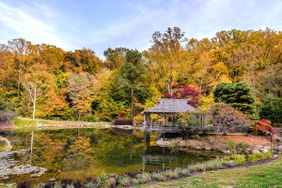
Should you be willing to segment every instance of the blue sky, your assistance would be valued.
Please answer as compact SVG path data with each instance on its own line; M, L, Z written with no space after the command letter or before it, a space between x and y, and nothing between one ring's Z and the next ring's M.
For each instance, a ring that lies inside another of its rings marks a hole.
M103 57L103 51L109 47L122 47L135 48L141 50L147 49L151 44L151 37L154 32L158 30L163 32L169 27L177 26L183 30L188 38L194 37L195 38L212 37L217 31L234 29L251 30L264 29L268 27L275 30L282 30L282 0L28 0L0 0L0 43L5 43L9 40L15 38L24 38L34 43L45 43L52 44L67 50L80 49L84 47L93 49L99 57Z

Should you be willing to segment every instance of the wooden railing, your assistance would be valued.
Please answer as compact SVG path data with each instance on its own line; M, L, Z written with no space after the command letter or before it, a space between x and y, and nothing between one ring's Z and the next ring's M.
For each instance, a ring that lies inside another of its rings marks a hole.
M178 161L178 159L173 156L157 155L144 155L143 158L143 162L145 162L145 164L157 164L166 163L170 163Z
M142 128L142 131L156 132L167 133L175 133L182 132L183 130L182 128L178 126L164 125L150 125L152 126L147 126Z

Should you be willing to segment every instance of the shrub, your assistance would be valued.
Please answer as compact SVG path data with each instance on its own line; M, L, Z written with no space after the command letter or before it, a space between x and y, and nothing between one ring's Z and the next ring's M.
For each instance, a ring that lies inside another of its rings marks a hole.
M152 179L158 181L166 181L167 179L165 175L161 172L156 172L152 173Z
M103 173L97 178L97 182L99 187L104 187L105 184L107 179L108 179L108 175L104 173Z
M105 187L114 187L115 186L117 182L116 183L116 178L114 177L109 177L109 178L105 180Z
M232 154L236 154L237 153L236 144L234 141L228 141L227 144L228 147L232 153Z
M206 170L212 170L219 169L223 167L223 163L222 165L223 162L219 160L211 160L213 161L209 161L205 163L205 166Z
M261 119L263 120L256 121L254 127L254 131L257 133L264 134L268 133L272 135L276 134L276 132L270 124L271 124L271 121L267 119Z
M192 165L188 166L188 168L190 172L194 172L198 170L196 170L196 165Z
M15 110L15 105L12 103L8 102L0 101L0 122L2 122L9 121L14 119L16 115Z
M196 164L195 167L196 171L205 171L206 170L206 166L205 163L198 163L200 164Z
M90 122L94 122L98 121L97 117L96 116L92 114L89 114L87 115L81 118L83 119L80 120Z
M136 126L142 126L142 125L144 121L144 117L140 114L139 114L133 118L133 125Z
M141 183L145 183L151 181L152 178L150 173L140 173L142 174L137 174L136 177L140 184Z
M273 153L271 152L267 152L265 153L254 153L249 155L248 158L249 161L254 162L265 159L268 159L273 157Z
M260 118L269 119L273 122L282 122L282 115L281 117L282 111L282 98L276 96L271 94L267 94L263 99L263 102L261 106L260 107L260 113L259 111Z
M215 105L214 106L210 111L212 118L213 125L215 126L216 130L217 133L222 132L238 132L245 133L250 131L251 125L249 118L241 112L238 111L232 107L226 104L223 103L219 103Z
M247 151L249 147L249 144L245 142L240 142L236 147L237 153L242 154L247 154L248 151Z
M182 168L180 172L179 171L180 176L188 176L190 173L190 169L188 168Z
M235 161L231 160L224 160L222 163L222 165L229 167L233 167L237 165L236 164Z
M264 157L264 159L269 159L273 157L273 153L271 152L265 152L267 153L263 153Z
M173 170L169 170L171 169L164 171L163 174L165 177L174 179L179 177L179 175Z
M131 183L131 178L127 176L123 176L123 177L118 180L118 181L121 186L125 186L125 187L130 185Z
M223 102L229 104L233 107L239 110L250 117L252 119L256 119L257 117L255 101L255 97L252 93L252 91L251 86L250 86L244 82L238 82L236 83L223 83L217 84L215 89L213 91L215 102Z
M131 119L126 119L118 118L120 119L116 119L113 121L113 125L133 125L133 120Z
M264 154L262 153L252 153L254 154L250 154L248 157L248 160L252 162L257 162L255 161L262 160L264 158Z
M245 156L244 155L234 154L230 156L230 158L232 161L233 159L236 164L241 165L245 164L246 160Z

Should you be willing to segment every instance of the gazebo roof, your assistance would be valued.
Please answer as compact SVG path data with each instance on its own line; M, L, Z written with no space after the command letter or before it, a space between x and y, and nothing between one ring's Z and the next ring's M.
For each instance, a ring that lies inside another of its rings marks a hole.
M183 113L196 112L194 113L200 112L198 109L188 104L189 99L172 99L164 98L159 100L159 104L149 109L144 111L144 113L154 113L158 114L165 113Z

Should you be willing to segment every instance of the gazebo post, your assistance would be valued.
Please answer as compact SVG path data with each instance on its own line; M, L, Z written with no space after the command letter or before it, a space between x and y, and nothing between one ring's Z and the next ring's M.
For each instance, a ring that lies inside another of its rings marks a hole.
M144 118L143 126L144 132L146 130L147 122L147 115L145 114L148 114L144 112L144 116L143 114Z
M148 116L147 116L149 124L150 124L150 130L152 130L152 124L151 120L150 113L148 113Z

